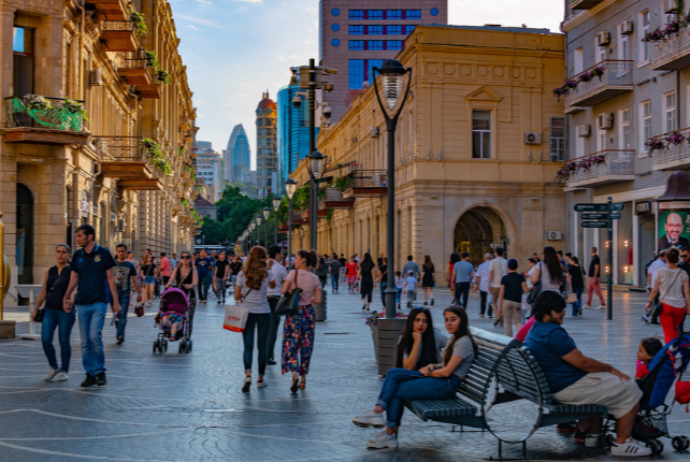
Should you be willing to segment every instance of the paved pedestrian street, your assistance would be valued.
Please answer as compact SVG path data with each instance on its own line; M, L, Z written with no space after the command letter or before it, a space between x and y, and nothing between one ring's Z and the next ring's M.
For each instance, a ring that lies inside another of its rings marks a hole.
M130 317L125 344L115 345L115 331L108 318L104 332L109 384L104 388L79 388L83 375L77 325L73 332L72 343L75 348L68 382L43 382L42 377L49 370L39 341L21 340L0 343L0 460L4 462L129 461L372 461L474 461L498 457L496 440L488 433L475 432L461 433L450 425L423 422L406 412L400 432L400 449L390 450L368 450L364 444L376 431L353 426L350 419L373 406L383 380L376 373L371 336L357 294L328 294L328 320L317 325L314 357L306 389L293 396L289 391L290 377L280 375L280 366L268 366L268 388L258 390L254 385L249 393L242 393L242 336L222 330L223 309L213 300L197 309L191 354L178 354L174 343L164 355L152 354L152 343L156 336L151 308L143 318ZM606 321L604 310L586 311L583 319L566 318L565 326L585 353L613 364L633 376L636 348L641 337L662 333L660 328L646 326L637 319L645 299L643 294L615 292L614 321ZM607 450L578 447L551 427L539 430L528 442L528 455L539 460L612 460ZM528 421L533 408L522 404L503 406L493 418L505 424ZM683 407L675 407L669 419L671 433L690 435L690 416ZM436 325L442 329L442 310L451 300L447 289L437 289L437 303L432 309ZM478 316L478 300L472 299L469 308L472 325L500 332ZM675 453L668 439L663 440L666 448L660 460L690 460L690 453ZM504 458L521 458L520 446L504 446ZM27 322L17 324L19 333L28 332ZM373 308L381 306L377 287ZM13 310L10 315L21 318L21 310Z

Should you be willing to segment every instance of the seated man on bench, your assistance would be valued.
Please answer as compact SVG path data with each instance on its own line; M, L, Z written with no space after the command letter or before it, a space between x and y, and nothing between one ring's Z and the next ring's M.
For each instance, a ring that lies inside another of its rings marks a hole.
M642 393L634 381L611 365L584 356L567 333L561 326L565 313L566 303L559 293L552 291L545 291L539 295L533 310L535 322L524 343L542 368L554 399L563 404L576 405L598 405L606 407L609 415L617 419L617 442L611 446L611 455L616 456L631 457L650 456L652 451L631 438L632 430ZM578 430L574 437L574 441L584 443L586 447L595 447L602 428L602 416L594 416L578 422Z

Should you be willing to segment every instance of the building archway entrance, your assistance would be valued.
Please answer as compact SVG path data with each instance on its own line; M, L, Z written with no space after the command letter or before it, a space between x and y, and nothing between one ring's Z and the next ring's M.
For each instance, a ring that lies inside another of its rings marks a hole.
M19 284L33 284L34 251L34 200L33 195L29 188L23 184L17 182L16 197L16 240L17 238L15 259L17 267Z
M479 206L471 209L467 211L461 216L456 225L454 235L454 251L460 254L464 252L470 252L470 262L474 265L478 265L484 262L483 255L487 253L492 253L495 246L503 246L507 239L507 234L505 226L500 216L491 208Z

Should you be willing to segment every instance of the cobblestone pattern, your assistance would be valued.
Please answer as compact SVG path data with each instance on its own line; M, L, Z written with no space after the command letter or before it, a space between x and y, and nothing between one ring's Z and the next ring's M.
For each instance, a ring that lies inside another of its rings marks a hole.
M80 389L82 374L78 327L73 330L74 351L69 382L49 383L41 381L48 368L40 342L24 340L0 343L0 460L9 462L126 461L368 461L474 461L498 456L496 441L490 434L478 432L459 433L449 425L431 422L425 423L406 413L400 432L401 447L396 450L368 450L364 443L375 432L354 426L350 418L372 406L383 382L377 375L370 332L356 294L329 294L328 322L318 323L312 367L306 390L291 396L289 377L280 375L279 366L268 366L268 388L242 393L240 388L243 375L241 335L222 330L223 309L213 301L198 308L195 320L193 353L180 355L173 343L166 354L152 354L152 343L156 336L151 309L144 318L130 317L125 345L115 346L115 331L108 321L104 332L109 384L103 388ZM637 318L645 300L642 294L616 292L614 321L607 322L603 311L586 311L583 319L566 318L565 326L585 353L613 363L632 375L637 342L644 336L661 335L661 328L645 326ZM611 460L607 450L581 448L549 428L538 431L528 442L529 456L543 460ZM501 407L494 416L507 422L518 421L536 410L526 404ZM669 419L672 433L690 435L690 415L677 406ZM431 308L437 327L442 327L442 309L451 301L447 289L437 289L437 304ZM472 325L498 331L478 315L478 301L471 300L469 311ZM690 454L674 452L668 439L662 460L690 460ZM504 457L518 458L521 454L519 446L504 446ZM29 331L26 322L17 326L19 332ZM375 296L374 309L380 308L380 299Z

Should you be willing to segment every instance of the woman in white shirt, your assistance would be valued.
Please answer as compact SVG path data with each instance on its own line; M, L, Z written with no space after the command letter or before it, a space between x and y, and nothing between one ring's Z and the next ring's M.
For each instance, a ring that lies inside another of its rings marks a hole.
M245 329L243 333L245 377L242 388L242 392L249 392L251 385L251 374L254 343L254 332L256 327L258 335L257 341L259 376L257 383L257 388L263 388L267 386L264 376L267 363L267 354L268 338L271 321L271 313L267 295L268 287L272 289L276 287L273 274L267 268L267 252L262 246L255 246L251 250L242 270L238 276L234 293L235 301L241 301L242 307L248 309L248 316Z
M666 250L667 267L659 269L656 275L653 289L649 296L649 300L644 311L649 309L659 293L662 310L659 319L664 333L665 343L668 343L676 338L678 334L677 330L690 310L690 284L688 274L677 266L680 254L676 246Z
M543 253L544 260L536 265L531 277L531 283L535 285L541 280L541 292L548 291L553 291L561 293L561 285L565 283L566 278L558 256L554 248L550 246L545 246Z

